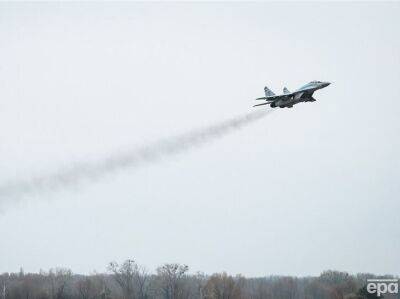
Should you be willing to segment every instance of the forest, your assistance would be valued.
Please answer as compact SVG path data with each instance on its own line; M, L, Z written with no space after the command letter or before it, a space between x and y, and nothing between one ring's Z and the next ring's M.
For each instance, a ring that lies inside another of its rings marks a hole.
M246 277L239 275L230 275L224 272L208 275L199 272L191 273L187 265L173 263L159 266L153 274L135 261L130 259L122 263L112 262L107 266L107 272L87 275L74 274L70 269L62 268L56 268L36 273L25 273L22 268L18 273L4 273L0 275L0 281L1 291L0 298L5 299L101 299L304 299L351 299L374 298L397 298L382 295L378 297L374 294L369 294L366 289L366 278L396 278L390 275L378 276L367 273L351 274L344 272L329 270L322 272L319 276L299 277L286 276Z

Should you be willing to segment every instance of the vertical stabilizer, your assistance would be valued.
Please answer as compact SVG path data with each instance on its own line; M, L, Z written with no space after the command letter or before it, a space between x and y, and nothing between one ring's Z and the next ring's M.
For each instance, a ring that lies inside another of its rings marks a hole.
M285 86L283 89L283 93L286 94L290 93L290 92Z
M266 85L264 88L264 89L266 97L273 96L276 94L270 90Z

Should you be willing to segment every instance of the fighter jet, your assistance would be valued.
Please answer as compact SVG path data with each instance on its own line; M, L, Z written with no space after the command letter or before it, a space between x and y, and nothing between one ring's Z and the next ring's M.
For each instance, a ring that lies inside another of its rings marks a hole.
M265 103L258 104L253 106L254 107L264 105L270 105L271 108L279 107L282 108L292 108L296 104L303 102L313 102L317 100L313 97L313 93L317 90L327 87L331 83L327 82L316 81L312 81L293 92L290 92L285 86L283 89L283 94L279 95L276 95L267 87L264 88L265 93L265 97L260 97L255 100L265 100Z

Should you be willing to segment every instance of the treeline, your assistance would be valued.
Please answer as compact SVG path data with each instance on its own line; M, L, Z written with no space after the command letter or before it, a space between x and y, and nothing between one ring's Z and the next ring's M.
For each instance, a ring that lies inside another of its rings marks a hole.
M74 274L68 269L60 268L52 269L48 272L32 273L26 273L22 270L18 273L4 273L0 275L0 299L159 299L345 299L376 298L366 292L366 278L378 278L371 274L363 274L351 275L345 272L331 271L326 271L317 277L304 277L274 276L258 278L247 278L241 275L232 276L225 273L217 273L212 275L196 274L188 274L189 269L187 265L173 264L166 264L158 268L155 273L151 273L131 259L121 264L113 262L108 265L108 273L102 274L82 275ZM393 278L388 276L379 278Z

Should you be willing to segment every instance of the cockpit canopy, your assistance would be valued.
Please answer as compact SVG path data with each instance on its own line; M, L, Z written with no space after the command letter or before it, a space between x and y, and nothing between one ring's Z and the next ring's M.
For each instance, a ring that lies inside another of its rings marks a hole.
M323 83L320 81L312 81L309 83Z

